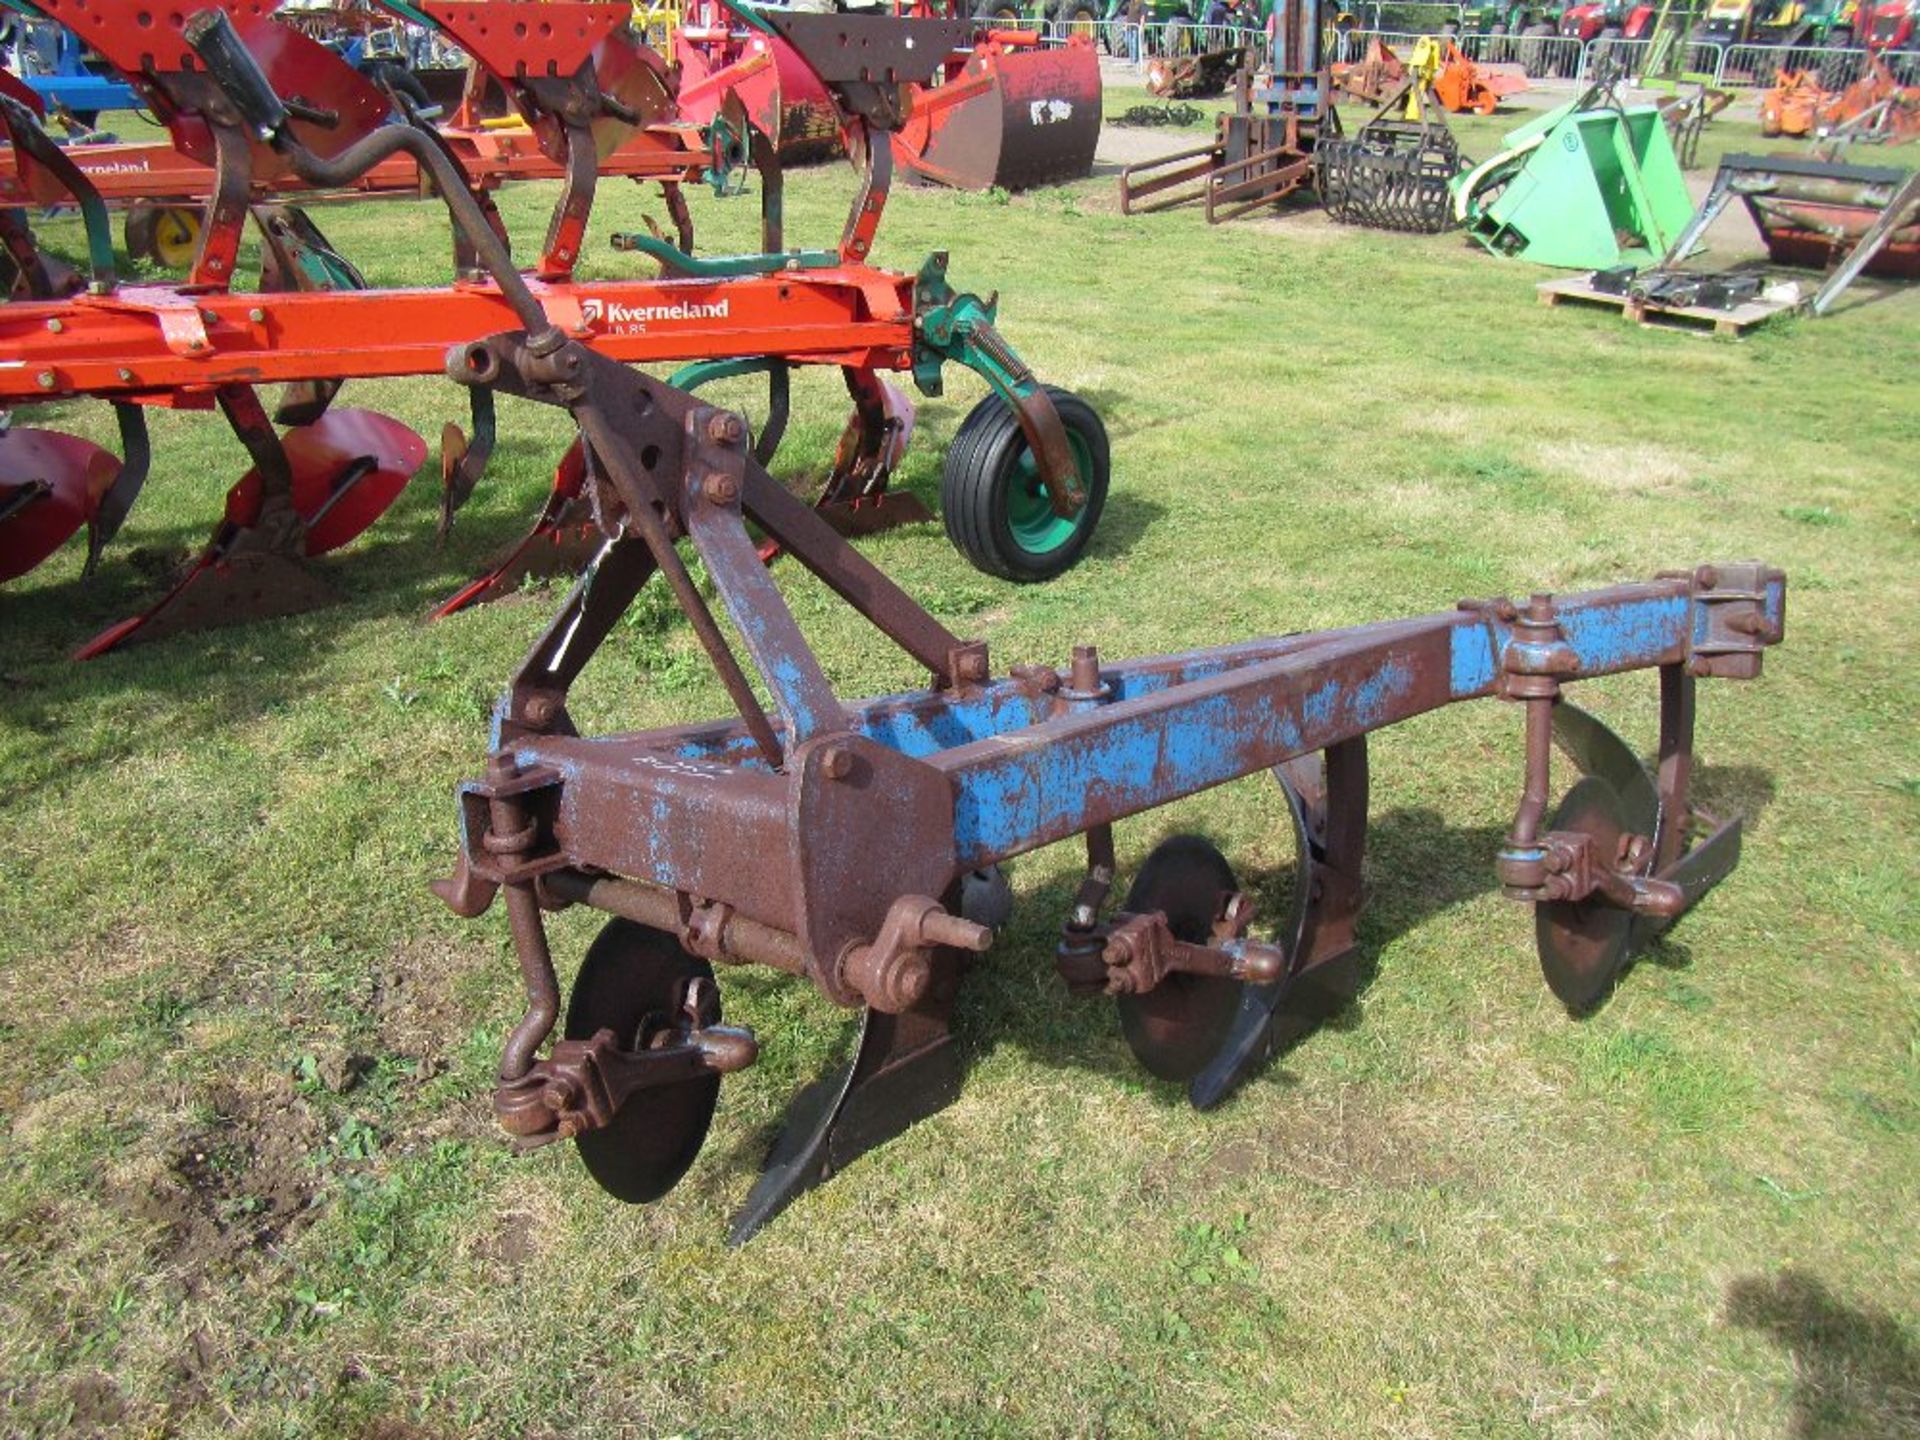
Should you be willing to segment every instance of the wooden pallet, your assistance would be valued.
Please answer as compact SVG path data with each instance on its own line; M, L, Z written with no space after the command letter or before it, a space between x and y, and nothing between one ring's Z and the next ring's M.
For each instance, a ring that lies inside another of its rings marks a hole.
M1804 301L1755 299L1726 310L1700 306L1673 307L1636 301L1625 295L1595 291L1588 276L1544 281L1536 287L1541 304L1551 307L1566 302L1595 304L1620 309L1627 320L1646 326L1660 326L1736 337L1758 323L1799 307Z

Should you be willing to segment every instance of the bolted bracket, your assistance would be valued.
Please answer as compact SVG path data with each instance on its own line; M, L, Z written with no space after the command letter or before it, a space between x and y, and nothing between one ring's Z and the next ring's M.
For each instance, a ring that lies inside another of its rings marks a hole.
M1726 565L1702 565L1688 576L1693 591L1694 619L1688 673L1701 678L1753 679L1760 675L1764 649L1784 638L1785 585L1783 572L1757 563Z

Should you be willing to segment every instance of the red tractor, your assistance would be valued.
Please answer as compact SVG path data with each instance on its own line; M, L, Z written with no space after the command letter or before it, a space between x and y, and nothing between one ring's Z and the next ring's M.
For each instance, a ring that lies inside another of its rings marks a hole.
M1920 19L1920 0L1885 0L1868 7L1865 27L1867 48L1874 53L1896 52L1915 48L1916 19ZM1913 67L1910 60L1904 68L1910 71Z
M1561 15L1558 33L1563 38L1575 38L1582 42L1621 40L1648 40L1652 38L1657 16L1657 7L1649 3L1628 3L1624 0L1605 0L1605 3L1582 3L1570 7Z

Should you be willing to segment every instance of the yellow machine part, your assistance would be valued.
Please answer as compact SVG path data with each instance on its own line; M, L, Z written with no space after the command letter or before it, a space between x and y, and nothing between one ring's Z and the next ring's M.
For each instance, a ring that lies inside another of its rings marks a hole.
M1445 51L1443 42L1436 36L1424 36L1416 42L1406 63L1407 74L1415 83L1408 93L1406 104L1406 118L1411 121L1421 121L1422 114L1418 96L1430 89L1443 68Z

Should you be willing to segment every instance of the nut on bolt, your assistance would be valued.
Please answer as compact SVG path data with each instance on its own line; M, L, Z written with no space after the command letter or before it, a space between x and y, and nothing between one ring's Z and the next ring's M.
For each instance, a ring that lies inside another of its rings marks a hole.
M833 745L826 748L821 755L821 771L829 780L840 781L849 778L853 771L855 758L851 750L841 745Z
M729 411L718 411L709 417L707 424L708 437L714 443L724 445L737 445L745 436L745 425L738 415Z
M703 493L709 502L721 506L732 505L739 497L739 483L732 475L720 472L713 472L708 475L703 483Z

